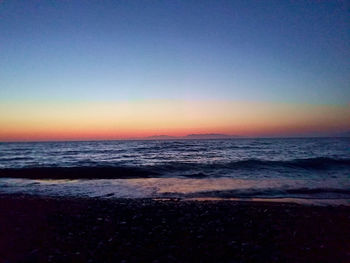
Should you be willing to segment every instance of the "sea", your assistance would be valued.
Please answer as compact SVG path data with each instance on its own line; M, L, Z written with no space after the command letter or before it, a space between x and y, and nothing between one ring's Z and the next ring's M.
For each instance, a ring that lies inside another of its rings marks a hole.
M350 138L234 138L236 139L158 140L56 142L34 142L0 143L0 194L22 194L67 197L108 198L151 198L159 200L173 199L184 200L233 200L293 202L314 205L350 205Z

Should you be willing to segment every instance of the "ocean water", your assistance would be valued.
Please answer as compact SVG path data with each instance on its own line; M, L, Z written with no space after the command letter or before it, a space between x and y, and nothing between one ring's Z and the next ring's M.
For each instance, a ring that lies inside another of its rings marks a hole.
M349 204L350 196L350 138L299 138L277 139L268 139L188 140L156 141L113 141L0 143L0 193L20 193L50 195L84 196L110 198L118 197L125 198L223 198L246 199L279 199L338 201Z

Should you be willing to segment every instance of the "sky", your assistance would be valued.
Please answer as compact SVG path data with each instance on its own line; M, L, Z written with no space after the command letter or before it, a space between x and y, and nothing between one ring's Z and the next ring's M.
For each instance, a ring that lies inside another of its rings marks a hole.
M330 134L350 130L350 6L348 1L205 1L158 1L154 0L132 1L19 0L1 0L0 5L0 141L33 140L116 139L164 134L180 136L192 133L222 133L249 136L293 136Z

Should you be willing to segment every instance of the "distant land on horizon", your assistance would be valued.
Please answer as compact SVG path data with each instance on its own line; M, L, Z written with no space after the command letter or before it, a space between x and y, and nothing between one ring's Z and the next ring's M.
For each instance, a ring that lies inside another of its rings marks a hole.
M218 139L233 138L237 138L242 136L236 135L218 134L213 133L211 134L190 134L183 137L186 139Z
M200 134L190 134L182 136L173 136L161 134L162 135L155 135L143 137L132 137L120 139L116 139L112 138L108 139L90 139L76 140L72 139L60 140L32 140L4 141L0 141L0 143L11 142L48 142L71 141L104 141L127 140L182 140L201 139L205 140L206 139L228 139L261 138L328 138L330 137L339 138L343 137L350 138L350 131L344 131L346 132L334 133L328 133L308 134L304 134L285 136L272 136L274 135L268 136L269 135L263 136L255 136L233 135L216 133Z
M245 136L236 135L232 135L216 133L210 133L206 134L190 134L183 136L179 136L159 135L155 135L144 137L135 138L131 138L129 139L148 140L164 140L183 139L220 139L239 138L243 137Z
M234 135L215 133L211 133L207 134L190 134L183 136L156 135L144 137L132 138L129 139L136 140L165 140L186 139L220 139L241 138L270 138L270 136L261 136L255 137L238 135ZM346 132L339 133L321 134L315 134L295 136L285 136L279 137L277 138L299 137L350 137L350 131L346 131ZM276 136L271 136L274 137Z

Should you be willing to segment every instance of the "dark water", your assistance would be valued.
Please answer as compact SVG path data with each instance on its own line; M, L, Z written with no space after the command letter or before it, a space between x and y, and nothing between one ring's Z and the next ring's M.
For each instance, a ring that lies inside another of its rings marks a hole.
M141 183L141 188L145 189L144 182L153 182L154 192L164 195L211 196L236 197L261 197L346 198L350 197L350 138L303 138L291 139L239 139L215 140L136 141L61 142L23 143L0 143L0 177L24 177L34 179L49 179L101 179L93 180L94 186L108 184L105 179L110 179L109 183L120 182L111 179L129 178L160 178L163 180L145 180ZM164 192L164 182L172 187L169 192ZM9 187L9 179L1 179L4 187ZM185 184L193 186L191 191L183 188ZM92 181L83 182L91 187ZM209 186L217 184L217 188ZM137 181L126 180L133 183Z

